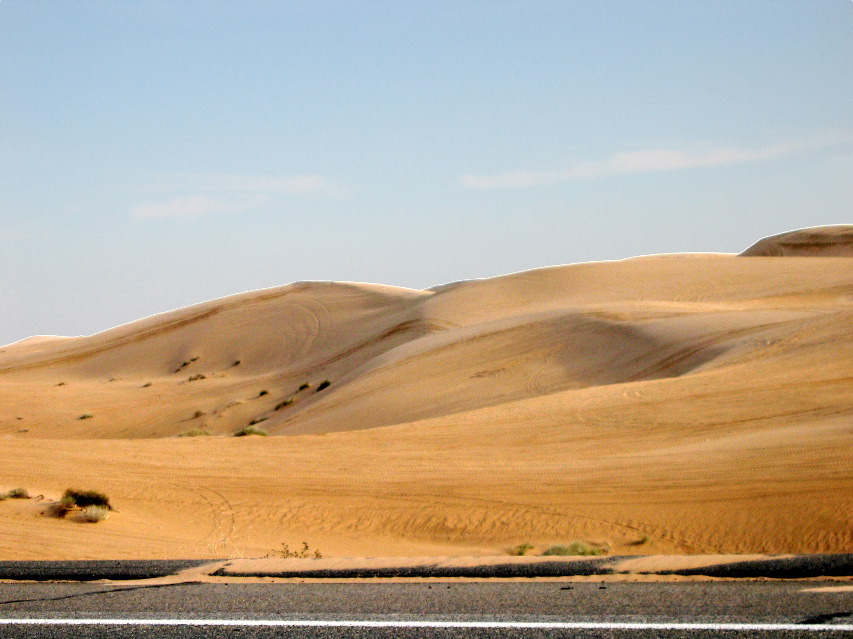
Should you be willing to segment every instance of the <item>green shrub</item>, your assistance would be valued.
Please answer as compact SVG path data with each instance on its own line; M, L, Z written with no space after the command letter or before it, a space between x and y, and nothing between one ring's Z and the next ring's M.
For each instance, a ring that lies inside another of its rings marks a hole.
M239 360L235 360L232 365L234 367L238 366L241 364L241 360L237 359Z
M586 542L577 540L572 542L568 545L556 545L549 548L541 554L548 556L596 556L606 554L606 549L594 546Z
M290 405L293 403L293 398L289 398L285 400L276 405L274 409L276 411L280 410L280 409Z
M524 543L508 550L508 554L516 556L523 556L527 554L527 553L535 547L529 543Z
M206 430L197 428L194 428L178 434L178 437L190 437L209 436L212 434Z
M145 388L150 387L152 386L152 382L147 382L141 387Z
M235 432L233 436L236 437L253 436L251 435L263 436L267 436L268 432L262 428L257 427L253 425L250 425Z
M103 493L92 490L88 490L72 489L70 488L65 490L60 502L75 507L83 509L89 506L94 506L103 507L109 510L112 510L108 497Z
M80 420L84 420L93 418L94 416L93 414L85 413L87 414L83 414L77 418Z
M191 382L194 381L206 379L206 375L198 373L200 374L193 375L189 377L187 381Z
M18 487L10 490L4 493L0 493L0 501L7 499L30 499L30 494L26 489Z
M320 383L316 390L316 392L322 391L323 390L331 385L331 381L327 379Z
M299 387L297 392L310 388L311 384L306 382L307 383L302 383Z
M258 397L260 397L265 396L269 394L269 391L267 390L261 390L258 395Z

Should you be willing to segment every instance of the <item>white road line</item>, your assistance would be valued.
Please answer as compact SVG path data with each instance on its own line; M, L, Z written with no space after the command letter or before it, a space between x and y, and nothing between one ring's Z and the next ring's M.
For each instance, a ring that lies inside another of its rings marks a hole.
M43 619L0 619L0 625L101 626L115 625L120 626L204 626L263 627L338 627L361 628L427 628L442 629L465 628L494 629L557 629L580 630L586 629L623 630L699 630L722 631L803 631L826 632L853 632L853 624L731 623L628 623L594 622L528 622L450 621L312 620L255 620L233 619L71 619L49 618Z

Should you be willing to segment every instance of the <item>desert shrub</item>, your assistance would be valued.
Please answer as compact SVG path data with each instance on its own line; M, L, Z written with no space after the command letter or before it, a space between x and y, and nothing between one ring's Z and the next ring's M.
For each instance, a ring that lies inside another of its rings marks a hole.
M89 506L96 506L105 508L111 510L112 508L109 502L109 498L103 493L92 490L83 490L70 488L65 490L60 502L68 504L72 507L75 507L83 509Z
M320 383L317 388L316 391L317 392L321 391L330 386L331 384L330 380L327 379Z
M232 365L233 366L235 367L240 365L241 364L241 360L237 359L239 360L235 360Z
M265 396L269 394L269 391L267 390L261 390L258 395L258 397L260 397Z
M150 387L152 386L152 382L147 382L141 387L145 388Z
M269 434L265 429L257 427L253 425L250 425L235 432L233 436L236 437L240 437L256 435L261 436L266 436Z
M30 495L28 491L24 488L18 487L8 491L4 494L4 498L15 499L30 499Z
M299 386L298 391L301 391L311 387L310 383L306 383L303 383Z
M178 437L190 437L209 436L212 434L206 430L197 428L194 428L178 434Z
M192 382L190 381L194 381L206 379L206 375L198 373L200 374L193 375L189 377L187 381Z
M517 546L508 550L508 554L516 556L523 556L527 554L531 550L535 547L529 543L525 543Z
M293 398L288 398L275 406L274 410L278 411L280 409L290 405L293 403Z
M74 508L68 501L60 500L60 501L49 505L46 510L42 514L45 516L57 518L63 518Z
M627 545L634 546L636 546L643 545L649 541L649 536L647 535L642 535L641 537L628 543Z
M268 417L256 417L258 418L253 418L249 423L250 426L263 422L269 419Z
M606 554L606 549L594 546L586 542L577 540L572 542L568 545L556 545L545 550L542 554L548 556L596 556Z
M283 543L281 550L275 552L276 555L281 558L309 558L320 559L322 558L322 554L319 549L315 549L312 553L307 542L303 541L301 550L291 550L287 544Z
M87 413L79 416L78 419L81 420L90 419L94 417L94 415L92 414Z
M107 518L109 513L108 507L91 505L83 508L78 517L79 521L87 523L97 523Z

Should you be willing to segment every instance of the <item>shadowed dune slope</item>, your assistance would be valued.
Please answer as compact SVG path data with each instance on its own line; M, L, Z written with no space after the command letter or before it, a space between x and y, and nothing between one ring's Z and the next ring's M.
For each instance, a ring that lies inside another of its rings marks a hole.
M853 546L850 503L853 484L853 262L849 257L851 227L824 227L768 238L739 256L712 254L667 255L545 268L491 279L455 283L423 291L367 284L307 282L237 295L165 313L84 338L33 338L0 348L0 491L22 484L52 500L69 484L87 483L109 492L121 508L106 523L85 528L37 516L38 504L0 502L0 558L263 555L283 541L295 546L304 538L332 554L493 553L522 542L544 545L584 538L623 552L844 552ZM284 438L222 438L252 423ZM213 437L174 438L195 429ZM34 543L21 545L23 530Z

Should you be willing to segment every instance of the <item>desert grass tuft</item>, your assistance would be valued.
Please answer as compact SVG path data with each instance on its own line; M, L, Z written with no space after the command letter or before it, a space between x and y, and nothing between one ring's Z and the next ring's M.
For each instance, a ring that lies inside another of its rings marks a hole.
M331 385L331 381L327 379L320 383L317 388L315 392L319 392L327 388Z
M103 507L109 510L113 510L109 502L109 498L105 494L98 491L68 488L65 491L60 501L81 509L91 506Z
M92 414L86 413L81 415L77 418L80 420L84 420L93 418L95 416Z
M274 410L277 411L283 408L292 404L293 402L293 398L288 398L275 406Z
M519 545L508 550L508 554L515 556L523 556L527 554L531 550L535 547L529 543L524 543Z
M567 545L558 545L552 546L543 552L542 554L546 556L597 556L606 554L606 550L583 541L577 540Z
M206 430L198 428L193 428L178 434L178 437L192 437L211 436L211 433Z
M268 433L265 429L257 427L253 425L250 425L235 432L233 435L235 437L254 436L252 435L261 436L268 436Z

